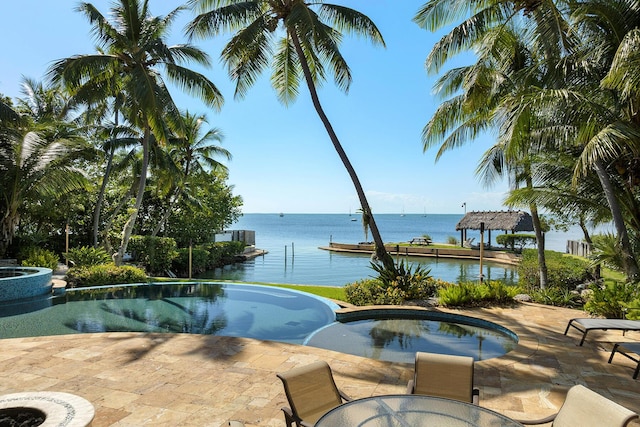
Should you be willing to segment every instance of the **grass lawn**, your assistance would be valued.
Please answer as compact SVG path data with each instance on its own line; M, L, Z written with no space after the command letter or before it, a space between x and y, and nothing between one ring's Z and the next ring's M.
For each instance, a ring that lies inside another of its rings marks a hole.
M331 299L343 301L345 300L345 292L343 287L342 287L307 285L283 284L256 282L252 282L249 284L254 284L292 289L309 293ZM244 282L217 280L187 279L182 278L178 279L163 277L154 277L149 279L154 282L217 282L244 283Z

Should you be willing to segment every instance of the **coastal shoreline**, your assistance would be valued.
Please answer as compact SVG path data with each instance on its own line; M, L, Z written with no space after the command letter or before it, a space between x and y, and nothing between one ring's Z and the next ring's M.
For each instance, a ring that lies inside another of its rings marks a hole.
M386 250L390 255L399 256L409 256L439 258L446 258L476 260L480 260L480 249L437 248L426 246L407 246L393 244L395 245L385 245ZM374 244L349 244L332 242L327 246L321 246L319 249L335 252L340 252L370 254L374 253ZM483 260L510 265L518 265L520 261L520 256L509 252L484 249L482 256Z

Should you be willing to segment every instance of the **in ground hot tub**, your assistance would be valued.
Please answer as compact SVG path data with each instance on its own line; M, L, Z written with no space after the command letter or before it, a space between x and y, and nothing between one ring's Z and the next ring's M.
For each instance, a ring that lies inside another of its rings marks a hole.
M52 289L52 270L48 268L32 267L0 267L0 302L35 297L43 295L50 294Z

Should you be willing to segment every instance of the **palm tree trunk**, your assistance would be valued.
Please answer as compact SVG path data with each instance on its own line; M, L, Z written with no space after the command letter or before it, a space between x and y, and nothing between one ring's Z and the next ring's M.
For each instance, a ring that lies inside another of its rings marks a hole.
M166 223L172 212L178 200L177 193L177 188L169 199L169 205L164 212L161 219L159 220L151 234L152 237L156 237L160 231L162 227L162 225Z
M639 278L639 269L632 250L626 226L619 203L615 196L615 192L609 176L604 165L601 160L596 160L594 167L601 184L611 212L620 244L625 272L627 279L632 282L636 282Z
M545 237L537 207L537 204L531 203L529 206L536 237L538 261L539 284L541 289L545 289L548 284L548 269L546 264L545 247ZM533 188L533 179L529 159L525 158L523 165L524 179L526 187L531 191Z
M131 236L136 222L139 211L142 205L146 184L146 178L149 161L150 130L148 126L145 129L143 140L143 155L142 164L135 203L134 207L129 218L125 224L122 234L122 238L120 246L115 258L116 265L121 265Z
M548 271L546 263L545 248L545 238L536 204L531 204L530 209L536 237L538 258L539 274L539 283L541 289L545 289L548 284Z
M108 154L108 158L100 190L97 199L93 214L93 246L97 248L98 244L99 226L102 207L104 199L104 195L106 191L106 186L111 172L114 153L114 147L112 146Z
M386 250L373 215L358 177L331 124L320 103L316 88L312 78L309 66L306 60L298 38L296 32L291 30L290 34L300 62L310 94L313 104L332 142L352 181L357 193L360 203L363 215L367 219L371 233L375 243L376 256L388 270L395 271L396 269L393 259Z

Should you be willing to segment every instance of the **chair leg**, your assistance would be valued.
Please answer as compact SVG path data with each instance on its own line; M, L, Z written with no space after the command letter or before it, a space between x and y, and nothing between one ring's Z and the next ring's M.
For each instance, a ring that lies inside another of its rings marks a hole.
M614 355L618 350L619 344L617 343L615 343L608 361L609 364L612 363L612 362Z

